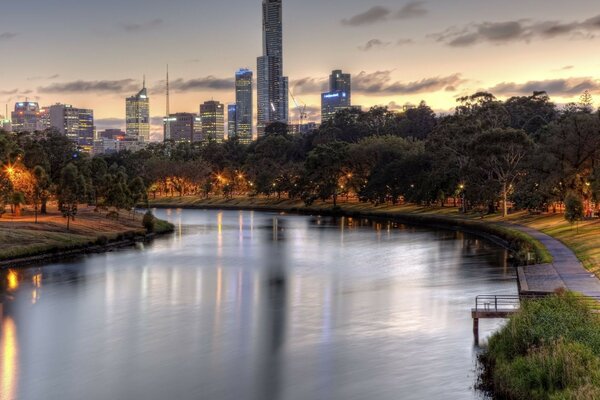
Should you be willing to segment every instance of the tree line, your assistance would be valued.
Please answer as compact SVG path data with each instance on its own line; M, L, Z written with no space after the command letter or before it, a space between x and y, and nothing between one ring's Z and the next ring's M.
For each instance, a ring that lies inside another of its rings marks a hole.
M263 137L247 146L233 139L222 143L154 143L140 151L90 157L78 153L67 139L52 131L29 134L0 134L0 156L5 165L22 164L37 183L30 191L19 190L4 168L2 179L5 205L18 192L31 204L40 203L42 211L49 198L55 197L66 211L83 201L108 207L126 208L146 200L146 196L270 196L303 200L308 205L318 200L329 201L336 205L340 197L353 197L363 202L378 204L408 202L431 206L453 204L463 209L508 213L510 208L528 210L534 212L553 211L566 203L586 204L586 210L595 211L600 192L600 112L594 108L590 94L584 93L579 102L557 107L544 91L502 100L485 91L458 99L455 112L448 115L437 115L424 103L403 112L397 112L384 107L374 107L365 112L353 109L339 111L333 118L312 132L302 136L289 135L287 125L276 123L269 125Z

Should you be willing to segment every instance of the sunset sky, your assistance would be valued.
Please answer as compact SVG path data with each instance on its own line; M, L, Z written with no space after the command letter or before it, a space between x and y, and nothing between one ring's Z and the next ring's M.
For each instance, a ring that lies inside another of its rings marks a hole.
M482 89L492 91L499 97L528 94L535 90L547 90L557 104L576 100L585 89L591 90L600 106L600 5L597 0L454 0L403 1L327 0L284 0L284 69L297 100L307 105L311 119L319 120L319 94L326 86L326 79L331 69L342 69L353 74L354 103L362 106L387 105L391 108L424 100L437 111L445 112L453 108L456 97ZM199 103L212 99L228 103L234 101L233 78L236 69L246 66L256 71L256 57L261 54L261 0L114 0L92 1L70 0L31 0L3 3L0 12L0 102L12 108L15 101L28 98L44 105L61 102L94 109L98 128L124 127L124 98L138 91L145 73L151 96L151 113L157 123L165 111L164 83L165 65L170 64L172 87L171 111L198 112ZM160 127L156 124L153 128L155 140L159 138Z

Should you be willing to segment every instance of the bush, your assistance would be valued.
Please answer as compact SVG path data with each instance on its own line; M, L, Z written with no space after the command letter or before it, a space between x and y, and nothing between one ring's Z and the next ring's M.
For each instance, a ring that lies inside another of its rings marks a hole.
M151 233L155 232L156 224L156 219L152 213L152 212L148 210L144 215L142 222L143 225L147 232L147 233Z
M570 293L558 293L553 296L539 300L523 301L521 311L511 318L504 328L490 339L489 347L482 360L486 369L483 378L485 387L491 389L498 395L513 399L597 399L600 392L600 319L590 306L591 302Z
M96 244L102 246L104 246L109 243L107 242L109 241L107 237L103 235L101 236L99 236L96 241Z

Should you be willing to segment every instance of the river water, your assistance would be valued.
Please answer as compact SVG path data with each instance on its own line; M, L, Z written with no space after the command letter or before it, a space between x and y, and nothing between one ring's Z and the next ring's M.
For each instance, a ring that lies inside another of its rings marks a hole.
M148 244L104 254L86 256L41 267L1 271L0 399L7 400L131 400L203 399L210 400L311 400L482 399L474 389L477 348L473 340L470 310L477 294L516 294L515 271L506 264L506 252L494 245L466 234L353 219L287 215L244 211L158 210L157 215L176 224L176 233ZM480 328L483 341L501 322L483 321Z

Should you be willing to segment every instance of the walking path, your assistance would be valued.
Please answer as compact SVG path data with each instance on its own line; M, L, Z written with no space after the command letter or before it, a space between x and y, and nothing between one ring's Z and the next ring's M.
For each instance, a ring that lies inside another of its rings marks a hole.
M539 294L553 292L561 288L591 297L600 298L600 280L593 274L586 270L582 264L568 247L558 240L535 229L520 225L512 224L505 225L525 233L541 242L548 250L553 258L553 262L549 264L520 267L518 275L521 294Z

